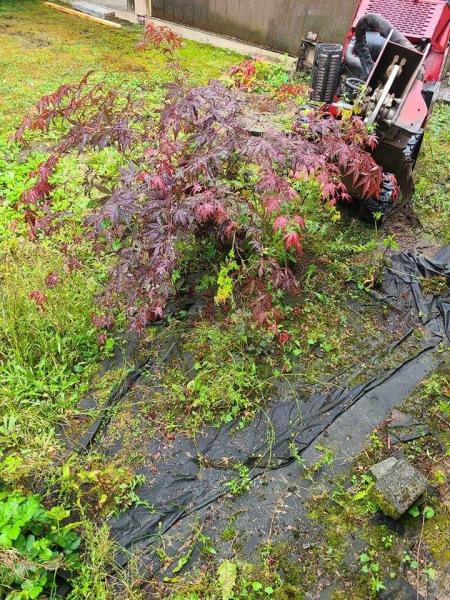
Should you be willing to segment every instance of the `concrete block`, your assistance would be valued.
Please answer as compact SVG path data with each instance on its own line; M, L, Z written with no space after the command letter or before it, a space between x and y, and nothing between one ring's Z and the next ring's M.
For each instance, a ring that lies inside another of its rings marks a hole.
M93 3L83 1L82 0L72 2L72 6L74 9L89 15L104 19L115 18L115 11L108 7Z
M395 457L390 457L374 465L370 469L371 473L376 480L378 480L385 476L390 469L395 466L398 461Z
M385 514L396 519L405 513L410 507L426 490L428 486L428 480L409 463L405 459L400 459L393 467L388 470L386 474L375 483L373 490L374 500Z

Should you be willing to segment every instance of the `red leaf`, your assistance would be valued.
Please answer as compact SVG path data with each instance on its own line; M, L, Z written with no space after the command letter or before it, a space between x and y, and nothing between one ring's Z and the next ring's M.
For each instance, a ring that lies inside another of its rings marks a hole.
M283 216L278 216L275 220L273 224L273 230L274 232L279 231L284 231L288 225L288 221L287 217Z
M300 215L296 215L292 218L296 225L297 225L302 229L306 228L305 227L305 221Z
M290 339L290 337L289 333L285 331L282 331L277 334L278 341L281 345L285 345Z
M108 338L107 334L104 332L100 332L97 336L97 341L100 347L105 345Z
M297 232L289 232L284 235L283 239L287 250L293 248L299 255L303 253L303 249L300 240L300 238Z
M58 274L54 271L50 272L49 272L45 280L45 282L46 286L50 288L54 287L59 283L60 279Z
M47 296L42 292L38 290L34 290L29 294L29 298L35 302L40 311L43 311L48 300Z

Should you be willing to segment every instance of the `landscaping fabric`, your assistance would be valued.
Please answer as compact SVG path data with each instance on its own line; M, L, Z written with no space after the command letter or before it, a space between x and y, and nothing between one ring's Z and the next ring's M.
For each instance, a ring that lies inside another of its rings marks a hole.
M450 285L450 244L431 259L408 252L395 255L384 272L380 299L390 304L407 319L426 330L419 350L394 369L377 378L348 389L336 386L330 393L315 393L308 397L301 395L288 400L275 396L245 428L240 428L238 421L219 428L207 427L193 439L178 434L168 445L167 440L154 438L141 441L140 447L151 459L158 457L155 472L139 490L139 497L155 508L153 512L145 506L134 506L126 512L110 521L111 531L118 543L127 550L150 551L155 541L182 519L229 493L227 482L236 478L236 465L246 465L250 470L250 479L256 479L268 469L277 469L294 460L293 454L301 453L340 415L369 392L376 397L377 388L391 378L397 389L405 389L403 396L407 396L408 385L402 367L422 354L432 351L439 344L450 341L450 296L448 291L440 296L425 293L422 286L423 278L446 277ZM131 373L111 395L99 417L80 442L84 449L100 444L102 436L109 425L109 407L123 399L151 362L150 359L142 361L136 370ZM414 330L414 328L392 347L399 347ZM118 560L124 564L128 561L125 551ZM169 358L174 344L167 349L165 359ZM248 502L252 503L252 490L247 492ZM119 441L116 450L120 449Z

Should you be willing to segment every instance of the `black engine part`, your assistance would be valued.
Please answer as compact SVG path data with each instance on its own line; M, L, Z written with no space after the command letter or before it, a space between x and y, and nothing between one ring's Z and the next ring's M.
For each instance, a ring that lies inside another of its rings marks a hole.
M342 85L342 91L346 96L349 102L352 102L358 95L361 89L361 87L365 85L365 83L363 80L356 77L349 77L345 79Z
M360 202L359 215L362 220L369 223L382 223L395 206L393 194L394 194L394 183L389 179L385 179L383 183L382 190L379 198L371 197L367 199L361 199ZM376 218L378 214L380 218Z
M332 102L334 96L337 90L340 80L342 65L342 53L343 47L339 44L322 43L317 45L315 55L312 77L312 90L311 99L320 102Z

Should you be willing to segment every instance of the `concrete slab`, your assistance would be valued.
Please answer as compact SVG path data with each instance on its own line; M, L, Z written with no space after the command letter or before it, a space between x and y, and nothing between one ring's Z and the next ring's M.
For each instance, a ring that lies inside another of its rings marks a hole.
M149 16L146 20L152 22L156 25L167 27L184 38L206 44L232 51L247 56L260 56L272 62L286 64L286 68L290 69L295 67L298 59L287 55L275 52L256 46L244 43L234 39L205 31L176 24Z
M115 13L114 9L101 5L84 1L85 0L78 0L73 2L72 3L72 7L76 10L95 17L105 19L110 19L115 17Z
M127 11L128 9L128 5L127 0L96 0L96 4L115 10Z
M450 103L450 85L448 82L447 84L443 84L440 89L438 99L444 102L449 103Z
M115 10L115 14L116 18L125 21L127 21L133 24L139 24L139 20L136 14L132 12L125 10Z

